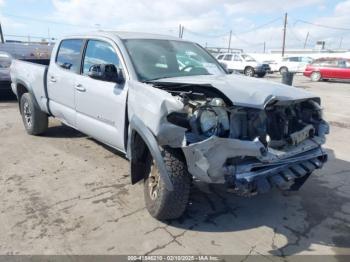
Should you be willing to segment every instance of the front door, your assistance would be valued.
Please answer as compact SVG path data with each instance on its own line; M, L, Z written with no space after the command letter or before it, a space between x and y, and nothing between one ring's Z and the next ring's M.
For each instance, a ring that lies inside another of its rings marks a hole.
M120 60L114 47L115 43L99 40L89 40L86 45L85 54L82 60L82 66L81 73L77 78L75 85L76 93L77 126L79 130L89 135L106 144L124 151L124 135L127 91L124 84L119 84L112 82L94 79L88 76L89 69L94 65L113 64L116 68L121 68Z

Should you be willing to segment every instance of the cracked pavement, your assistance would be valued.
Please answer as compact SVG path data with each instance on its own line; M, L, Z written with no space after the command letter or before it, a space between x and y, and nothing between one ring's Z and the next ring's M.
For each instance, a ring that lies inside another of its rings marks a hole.
M52 119L47 133L41 137L26 136L15 101L0 100L0 224L0 254L133 254L137 255L156 254L226 255L237 254L248 260L249 254L278 255L282 261L284 256L298 254L350 254L350 156L348 146L350 132L350 83L312 83L305 78L298 76L294 85L309 90L321 96L327 119L331 121L331 134L326 145L330 160L323 169L314 173L299 192L284 192L274 190L267 194L244 198L226 192L222 186L197 183L193 186L189 206L184 216L176 221L160 222L150 217L144 206L142 185L130 185L128 162L121 154ZM278 77L272 76L270 81L281 81Z

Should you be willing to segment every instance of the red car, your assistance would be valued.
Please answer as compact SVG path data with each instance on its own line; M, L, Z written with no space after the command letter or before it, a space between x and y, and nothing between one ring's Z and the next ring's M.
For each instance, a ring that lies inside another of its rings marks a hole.
M316 81L332 79L350 79L350 59L342 58L322 58L320 59L314 60L312 64L307 66L304 72L304 76L310 77L312 81Z

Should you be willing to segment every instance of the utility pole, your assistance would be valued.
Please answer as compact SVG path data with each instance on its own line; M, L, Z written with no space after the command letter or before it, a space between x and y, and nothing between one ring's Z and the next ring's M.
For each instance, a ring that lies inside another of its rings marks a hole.
M183 38L184 29L184 25L183 27L180 23L179 28L179 38L183 39L181 38Z
M48 28L48 44L50 47L51 43L51 39L50 32L50 28Z
M283 33L283 37L282 52L282 57L284 57L285 52L286 36L287 19L288 14L286 13L285 12L284 26Z
M339 47L340 50L342 46L343 37L341 37Z
M263 47L263 53L266 53L266 42L264 40Z
M229 41L228 48L228 52L230 52L231 46L232 33L232 29L230 32Z
M309 32L307 32L306 38L304 44L304 50L306 47L309 36Z
M0 24L0 43L4 43L5 42L4 39L2 28L1 23Z

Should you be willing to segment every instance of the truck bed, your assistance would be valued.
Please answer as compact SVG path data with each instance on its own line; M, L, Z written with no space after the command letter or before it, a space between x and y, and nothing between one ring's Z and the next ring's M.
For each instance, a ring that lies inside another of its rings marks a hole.
M42 60L21 61L23 60L13 60L10 69L11 79L12 83L11 86L13 91L17 96L17 86L20 85L26 86L29 90L28 90L35 98L38 104L42 111L48 113L47 102L47 72L49 60L45 60L41 59Z

